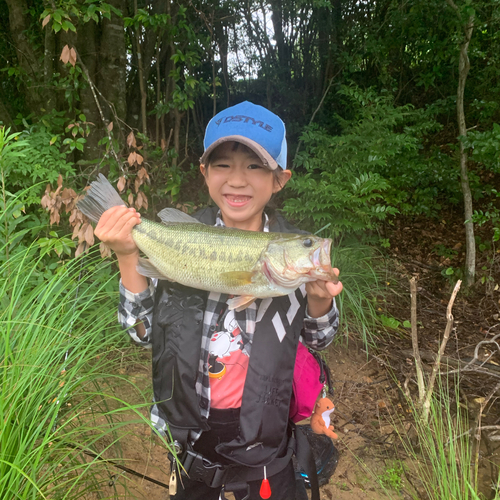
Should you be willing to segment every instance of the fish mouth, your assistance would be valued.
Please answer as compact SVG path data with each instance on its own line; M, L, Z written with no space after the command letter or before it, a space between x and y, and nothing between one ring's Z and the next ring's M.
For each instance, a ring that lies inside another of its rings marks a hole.
M311 261L313 265L313 269L307 274L314 278L326 281L338 282L338 275L333 270L331 264L330 252L332 240L326 237L319 246L314 251L311 256Z

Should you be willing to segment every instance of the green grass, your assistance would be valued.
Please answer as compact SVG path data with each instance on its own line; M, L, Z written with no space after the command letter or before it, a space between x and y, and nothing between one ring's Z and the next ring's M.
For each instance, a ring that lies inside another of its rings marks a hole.
M471 443L472 439L468 432L469 424L466 413L459 404L458 382L441 379L437 385L432 398L428 424L421 419L419 410L412 406L417 445L409 442L406 435L401 435L401 441L411 461L412 471L407 471L416 477L427 497L433 500L477 500L481 498L478 491L470 486L470 481L473 463L471 449ZM455 393L449 388L455 386ZM415 495L414 499L421 498Z
M340 323L347 337L352 333L358 336L367 348L376 345L379 320L377 318L375 297L382 294L380 272L377 267L378 260L372 247L364 245L347 243L344 245L332 246L332 266L340 269L340 278L344 288L340 295L336 299L340 314Z
M104 498L102 482L107 483L109 476L104 462L85 456L85 450L119 461L120 440L132 431L132 423L150 423L143 410L148 402L133 383L116 371L123 359L127 337L117 324L116 309L118 300L116 276L102 271L102 259L97 255L61 262L49 274L40 248L35 241L31 247L10 254L9 260L0 266L0 475L0 499L74 499L87 497L91 491L99 492L99 498ZM140 404L132 405L121 399L114 389L124 385L138 394ZM126 421L121 417L128 411Z

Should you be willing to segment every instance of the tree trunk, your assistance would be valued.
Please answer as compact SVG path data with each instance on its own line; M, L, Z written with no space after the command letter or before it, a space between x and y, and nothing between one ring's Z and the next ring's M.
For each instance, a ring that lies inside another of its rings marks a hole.
M282 0L272 0L270 3L272 10L272 19L276 43L278 55L278 59L280 71L279 78L283 81L290 81L291 76L286 70L287 63L286 44L283 29L283 23Z
M99 68L97 85L100 90L108 102L113 106L118 118L124 120L126 117L126 57L125 34L123 19L111 12L111 19L103 19L101 36ZM125 13L126 4L125 0L108 0L111 5ZM103 108L107 119L111 120L114 118L108 105Z
M98 143L102 136L102 128L103 126L94 96L90 87L90 82L87 85L81 88L79 92L82 112L86 117L87 121L92 123L86 145L82 154L82 159L87 161L96 160L99 156L99 148ZM97 27L95 21L91 20L78 26L77 37L77 46L78 52L92 82L96 83L97 59L96 37Z
M45 107L48 112L56 108L57 102L56 94L53 89L52 81L54 73L54 59L56 55L56 36L49 23L44 29L45 31L45 41L44 52L43 69L44 73L43 78L45 89L46 89L45 94L47 96Z
M472 198L468 176L468 156L462 141L460 141L460 163L461 183L464 200L464 208L466 239L466 257L465 284L468 288L475 282L475 270L476 252L474 232L474 226L472 221L473 211ZM465 137L467 133L464 108L464 94L466 81L470 68L470 64L468 56L468 48L472 34L474 17L470 15L466 29L466 39L460 48L459 69L459 81L457 95L457 114L460 136Z
M0 98L0 120L2 124L8 127L13 127L13 122L9 110L3 101Z
M135 38L137 55L138 73L139 84L141 99L141 115L142 131L145 136L147 136L147 110L146 106L147 102L147 96L145 88L144 74L142 57L141 42L140 31L141 33L141 24L139 23L135 28ZM134 0L134 15L137 15L137 0Z
M31 21L27 18L28 14L28 9L26 0L6 0L9 11L9 25L19 64L21 68L27 77L25 92L27 104L32 112L39 114L41 106L43 102L42 95L40 91L40 84L41 68L38 61L40 60L38 56L33 49L33 45L27 37L27 31Z
M465 284L468 287L472 286L475 280L475 271L476 251L474 233L474 226L472 221L473 211L472 198L468 175L468 155L460 139L460 168L461 184L464 201L464 208L466 243ZM468 55L468 49L471 39L474 26L474 17L472 14L468 19L464 28L464 40L460 46L459 67L457 98L457 117L460 137L467 137L467 131L464 107L464 96L465 86L470 67L470 63ZM452 0L447 0L447 2L455 11L459 17L461 22L463 22L458 8Z

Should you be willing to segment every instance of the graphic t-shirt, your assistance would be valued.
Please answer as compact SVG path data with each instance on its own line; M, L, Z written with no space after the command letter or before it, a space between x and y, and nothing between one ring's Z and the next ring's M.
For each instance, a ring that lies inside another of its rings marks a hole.
M222 409L241 407L244 384L248 368L249 357L244 348L244 344L239 326L235 318L234 311L226 310L221 316L218 323L218 330L211 337L209 351L209 369L211 400L211 407Z

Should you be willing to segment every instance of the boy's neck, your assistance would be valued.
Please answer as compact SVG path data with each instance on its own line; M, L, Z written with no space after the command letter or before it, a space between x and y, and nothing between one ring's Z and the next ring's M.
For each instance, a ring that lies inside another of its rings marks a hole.
M236 228L238 229L252 231L256 231L260 232L263 231L264 225L264 216L262 211L259 217L255 217L249 220L243 221L236 221L226 218L221 212L221 217L223 222L226 227Z

